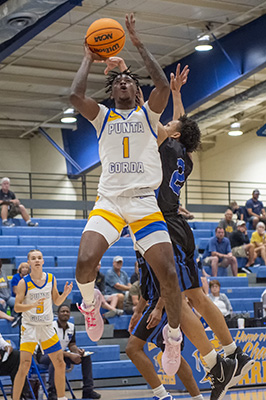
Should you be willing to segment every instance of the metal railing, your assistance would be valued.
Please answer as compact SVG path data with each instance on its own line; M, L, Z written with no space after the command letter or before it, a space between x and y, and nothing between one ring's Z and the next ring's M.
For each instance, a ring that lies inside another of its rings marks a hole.
M88 210L92 209L97 193L97 188L99 179L99 175L88 174L77 179L70 179L66 174L5 171L0 171L0 178L6 176L10 178L11 182L11 189L30 211L31 217L74 218L87 218ZM261 191L260 200L266 200L266 182L254 182L215 180L202 180L190 179L186 182L185 189L185 205L190 211L200 214L200 219L217 219L216 214L221 214L232 201L236 201L240 205L244 205L247 200L251 197L252 192L256 187ZM67 213L69 209L72 213Z

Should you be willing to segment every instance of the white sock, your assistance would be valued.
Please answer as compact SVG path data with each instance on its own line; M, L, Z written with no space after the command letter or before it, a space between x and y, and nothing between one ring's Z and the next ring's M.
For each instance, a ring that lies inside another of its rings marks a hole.
M95 280L94 280L91 282L84 284L79 283L76 279L77 285L82 295L84 303L87 305L91 305L93 303L94 297L94 288Z
M58 400L67 400L67 397L63 396L65 397L58 397Z
M201 394L193 397L191 398L194 400L204 400L204 398Z
M153 395L160 398L166 396L167 396L168 392L167 394L166 390L162 384L156 388L151 391L153 391Z
M234 341L231 344L224 346L223 347L225 354L226 357L234 353L237 347Z
M172 339L177 340L180 338L181 334L180 328L178 325L178 328L171 328L169 324L168 325L168 337Z
M2 221L3 223L9 221L7 219L3 219Z
M203 356L203 358L207 365L207 369L210 370L216 365L217 361L217 354L215 350L213 349L212 351L207 354L208 355Z
M26 224L29 224L31 221L31 219L30 219L26 221Z

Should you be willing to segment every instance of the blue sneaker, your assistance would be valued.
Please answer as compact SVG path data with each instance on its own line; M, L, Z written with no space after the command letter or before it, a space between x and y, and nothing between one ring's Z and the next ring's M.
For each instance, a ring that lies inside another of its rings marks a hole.
M168 393L166 396L160 398L156 396L153 397L153 400L174 400L172 396Z

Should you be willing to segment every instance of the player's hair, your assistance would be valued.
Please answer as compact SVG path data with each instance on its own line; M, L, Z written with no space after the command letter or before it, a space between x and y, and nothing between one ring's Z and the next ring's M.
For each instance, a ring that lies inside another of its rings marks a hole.
M106 80L106 86L105 84L106 89L106 93L111 93L114 80L118 77L125 75L129 76L135 83L138 89L140 86L139 79L141 78L137 75L131 72L129 68L131 67L128 67L127 69L121 72L117 72L115 71L109 72L108 76Z
M179 140L185 147L187 152L191 152L195 151L199 148L201 135L201 132L199 128L197 123L191 118L187 117L186 113L178 119L181 123L181 128L179 128L179 131L181 135Z
M43 253L39 250L37 249L33 249L29 251L27 257L28 261L30 258L31 253L36 252L36 251L41 253L41 254Z
M211 280L209 283L209 288L210 288L215 285L219 285L217 286L221 287L221 285L219 281L217 280Z

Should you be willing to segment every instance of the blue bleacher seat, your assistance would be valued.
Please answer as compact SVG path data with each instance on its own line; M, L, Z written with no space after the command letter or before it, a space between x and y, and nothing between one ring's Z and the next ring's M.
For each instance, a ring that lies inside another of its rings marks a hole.
M87 222L87 219L46 219L32 218L33 223L34 222L38 222L39 223L39 227L59 227L80 228L84 228Z
M114 329L117 330L127 330L129 325L130 320L132 316L130 315L124 315L120 316L116 316L112 318L109 318L108 320L110 324L114 325Z
M227 268L219 267L218 266L218 270L217 272L218 276L228 276ZM204 268L205 272L209 275L211 275L212 271L212 270L210 266L204 266Z
M12 259L17 256L22 256L27 257L28 252L34 248L36 247L34 246L1 246L0 249L0 258Z
M221 287L222 289L226 287L248 287L248 278L246 277L237 277L230 276L226 277L212 277L208 278L209 281L214 279L218 279L221 285Z
M198 249L201 250L205 250L207 248L207 244L209 243L210 238L202 238L200 239L199 240Z
M212 230L208 229L196 229L198 230L193 230L193 234L195 239L198 238L208 238L212 237L213 233L212 234Z
M43 269L45 272L55 274L53 275L57 278L55 279L60 279L71 280L75 279L75 270L71 267L45 267L44 265Z
M83 346L81 347L85 349L85 351L90 351L94 353L91 356L92 361L95 362L111 361L120 360L120 346L118 345L98 345L96 346Z
M27 245L31 244L37 247L42 246L79 246L80 240L80 236L55 236L49 235L51 236L19 236L19 244L22 245Z
M2 236L1 234L0 239L0 246L14 246L18 245L18 236Z
M253 305L254 302L256 302L260 301L260 298L255 297L253 298L245 299L241 298L237 299L230 299L231 304L234 311L237 310L241 312L249 312L254 310Z
M87 331L76 331L76 340L77 346L83 348L85 346L95 346L98 344L95 342L91 341L91 340L88 336L86 332Z
M214 229L218 226L218 222L213 222L201 221L203 222L199 221L194 221L194 229L203 229L216 230Z
M60 267L76 267L77 257L78 256L57 256L56 258L57 266Z
M123 257L123 268L126 267L134 267L136 259L135 253L134 256L125 256L124 254L120 254L119 251L119 247L117 250L118 254L116 255L122 255ZM114 256L105 256L105 254L102 258L101 263L102 267L107 267L111 268L113 264L113 260Z
M5 333L5 338L8 339L9 334L18 334L19 332L19 327L17 326L14 328L11 327L11 322L8 321L3 319L0 319L0 332L3 336Z
M83 229L84 228L73 228L65 227L67 228L61 227L38 227L34 228L18 226L19 227L2 227L2 235L9 236L52 236L50 235L57 236L77 236L81 237Z
M221 292L226 294L229 299L248 299L257 297L260 298L262 294L265 289L265 287L261 287L255 286L257 287L235 287L225 288L221 288Z
M257 275L257 278L266 278L266 266L262 265L259 267L258 268L257 273L256 277Z
M133 248L133 245L129 246L123 246L119 247L113 246L106 251L105 255L114 257L114 256L118 255L125 256L130 256L134 257L135 256L135 252Z
M39 250L43 253L45 259L46 256L55 256L53 257L60 256L77 256L78 252L79 246L38 246Z

